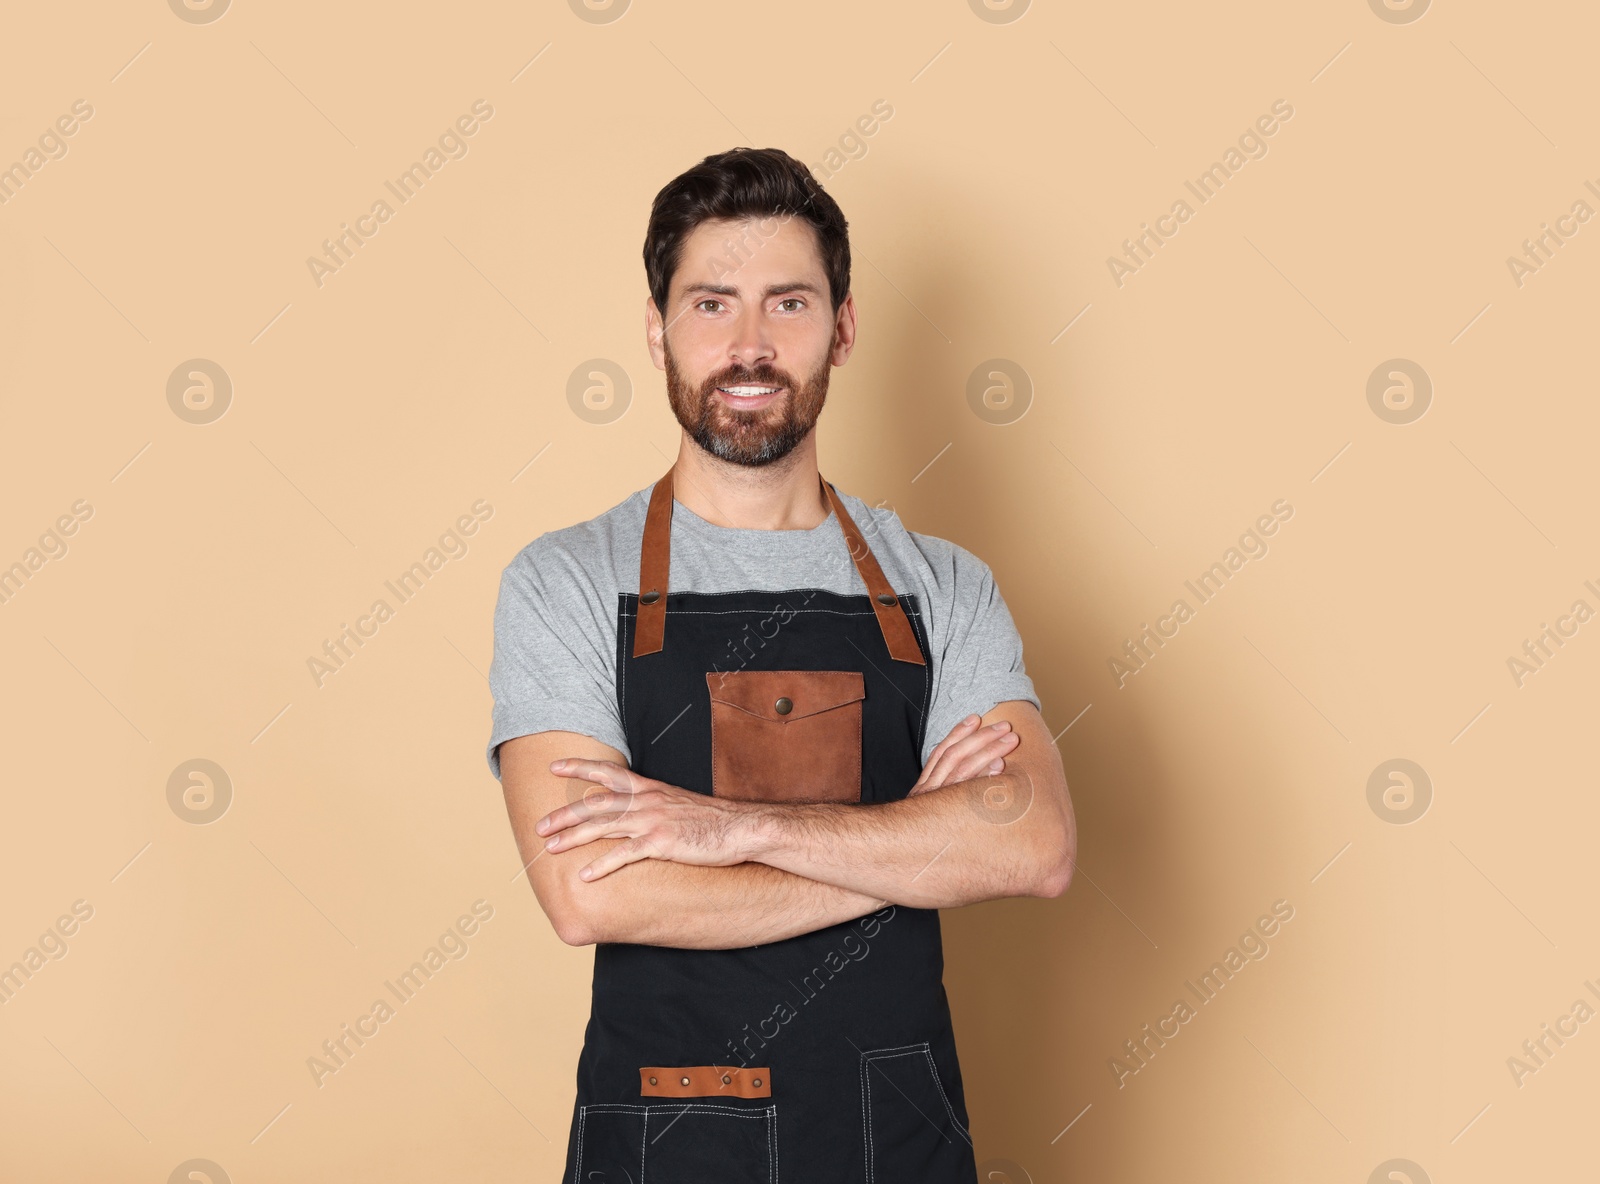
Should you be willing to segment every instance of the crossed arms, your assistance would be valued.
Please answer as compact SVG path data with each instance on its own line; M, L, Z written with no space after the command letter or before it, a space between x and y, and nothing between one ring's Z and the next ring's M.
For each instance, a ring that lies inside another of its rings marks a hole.
M939 909L1010 896L1058 897L1070 883L1076 855L1076 825L1061 760L1037 708L1025 700L999 703L974 729L958 727L934 752L912 795L900 801L871 804L745 802L710 797L633 774L617 750L580 733L553 731L518 737L500 745L502 783L515 839L540 904L564 943L622 942L713 950L763 944L856 918L890 904ZM986 729L1002 721L1014 736L1000 773L972 776L972 753L986 761L1000 743Z

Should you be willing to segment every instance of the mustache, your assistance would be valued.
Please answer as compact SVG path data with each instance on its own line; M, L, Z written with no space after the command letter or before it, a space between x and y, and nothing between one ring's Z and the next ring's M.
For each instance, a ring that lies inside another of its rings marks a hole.
M730 370L714 376L707 381L704 389L706 394L715 388L742 385L761 385L783 387L792 391L795 387L793 381L785 374L769 366L760 366L754 369L741 369Z

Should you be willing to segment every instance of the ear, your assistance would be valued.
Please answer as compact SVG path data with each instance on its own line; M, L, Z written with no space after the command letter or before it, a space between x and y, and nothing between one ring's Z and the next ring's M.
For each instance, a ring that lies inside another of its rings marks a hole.
M830 358L832 365L836 367L844 365L853 351L857 332L856 309L853 298L853 293L849 293L837 311L834 329L834 340Z
M654 365L658 370L665 370L665 351L663 341L663 318L652 296L647 296L645 304L645 324L648 348Z

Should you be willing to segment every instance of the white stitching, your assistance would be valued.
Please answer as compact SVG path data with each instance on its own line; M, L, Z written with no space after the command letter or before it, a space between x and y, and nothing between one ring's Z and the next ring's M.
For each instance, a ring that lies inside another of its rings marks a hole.
M866 1180L870 1183L870 1147L868 1139L866 1124L866 1086L864 1076L861 1082L862 1096L862 1126L864 1157L866 1165Z
M746 615L767 612L761 608L731 610L704 610L674 609L671 615ZM820 608L790 609L791 615L798 615L808 613L864 617L876 617L874 610L859 611L849 611ZM637 617L637 613L627 611L626 606L619 606L619 615L631 619ZM906 609L906 616L920 618L921 612L911 609Z
M924 698L923 711L919 720L918 752L920 756L921 745L925 743L927 724L931 710L931 677L933 662L931 636L931 629L924 625L924 635L925 651L929 655L924 670Z
M926 1051L924 1047L920 1046L915 1046L909 1048L904 1051L890 1052L880 1056L878 1055L871 1056L869 1059L874 1061L880 1059L895 1059L909 1056L913 1056Z
M637 612L627 612L626 593L619 593L619 631L622 656L619 686L622 725L625 733L628 727L626 704L626 671L633 647L629 643L629 628L621 622L636 620ZM932 649L927 628L924 624L921 651L926 655L924 663L924 692L916 739L919 758L922 743L925 739L926 724L931 703L931 683ZM790 609L791 615L806 613L861 617L876 616L875 610L849 611L818 608ZM766 611L760 608L735 610L675 610L675 615L738 615ZM901 596L901 606L912 623L914 637L923 614L912 604L908 608L907 601L912 594ZM698 595L719 596L733 593L689 593ZM713 796L716 792L714 775Z
M626 738L628 730L628 720L626 708L626 672L632 648L628 640L629 630L623 619L629 615L622 612L622 602L619 596L618 616L619 620L619 644L620 652L618 664L620 668L619 684L622 730Z
M766 1110L745 1108L733 1104L699 1103L688 1104L666 1103L652 1106L637 1104L615 1103L596 1103L585 1106L586 1111L606 1113L617 1112L643 1112L670 1109L675 1112L696 1111L738 1117L764 1117Z
M825 589L796 587L784 589L752 588L730 590L714 592L708 592L690 589L686 590L672 590L671 595L685 595L714 596L752 593L756 594L785 595L789 593L802 592L814 595L819 592L839 596L864 595L860 593L835 593ZM637 597L636 593L619 592L619 595L633 595Z
M972 1143L970 1132L961 1124L944 1089L928 1041L915 1044L862 1052L860 1068L862 1080L863 1108L863 1132L866 1149L866 1184L873 1184L875 1150L871 1133L871 1097L870 1062L879 1059L890 1059L922 1053L927 1061L934 1084L938 1090L953 1125L970 1147Z
M574 1171L572 1184L579 1184L584 1143L584 1130L586 1122L587 1106L580 1106L577 1138L578 1144L574 1160Z
M928 1046L924 1044L924 1050L934 1082L940 1093L952 1123L965 1140L971 1145L971 1138L970 1133L961 1123L957 1116L942 1084L935 1061Z
M712 797L718 796L717 791L718 752L717 743L717 714L715 701L711 694L708 678L707 684L708 696L711 700L709 706L711 738L711 749L713 778L712 783Z
M748 1109L731 1104L697 1103L681 1105L674 1103L651 1105L619 1103L596 1103L579 1107L578 1147L574 1160L573 1184L581 1184L581 1170L587 1114L591 1111L602 1113L642 1113L644 1117L641 1135L641 1167L638 1184L644 1184L648 1133L648 1120L650 1112L669 1108L680 1114L692 1111L722 1116L763 1119L767 1123L769 1143L769 1184L777 1184L776 1107L772 1105L761 1109Z
M931 708L931 676L933 660L932 654L931 631L924 624L921 651L926 655L924 666L924 698L921 713L919 717L915 741L919 762L922 748L926 738L926 728ZM912 628L915 636L920 620L920 614L913 612L907 612L912 619Z
M807 593L807 600L819 594L833 596L844 599L870 597L870 592L855 592L843 593L824 588L808 587L793 587L784 589L758 588L732 589L712 592L691 589L679 590L670 590L669 594L675 596L714 596L756 594L778 596L784 596L794 593ZM637 601L638 593L619 590L618 595L624 597L632 596ZM896 593L897 597L903 599L916 593ZM860 586L865 587L864 581Z
M921 1045L901 1046L895 1049L875 1050L863 1052L861 1057L864 1093L864 1107L868 1129L868 1141L867 1160L868 1168L866 1184L872 1184L875 1177L875 1149L870 1132L871 1126L871 1110L870 1101L871 1093L870 1062L877 1059L892 1059L899 1056L912 1055L918 1050L926 1050L927 1046L924 1041Z
M875 1179L875 1149L871 1125L871 1091L870 1062L877 1059L892 1059L899 1056L914 1055L919 1051L927 1052L928 1046L927 1041L918 1044L866 1051L861 1054L861 1068L863 1087L864 1135L866 1141L867 1179L866 1184L872 1184Z
M861 802L863 793L863 766L864 762L863 745L863 709L858 701L853 712L856 727L855 762L855 792L852 798L845 799Z
M870 1076L868 1068L869 1059L864 1053L861 1062L863 1101L863 1127L865 1147L866 1171L866 1184L872 1184L874 1177L874 1166L875 1150L871 1128L871 1093Z

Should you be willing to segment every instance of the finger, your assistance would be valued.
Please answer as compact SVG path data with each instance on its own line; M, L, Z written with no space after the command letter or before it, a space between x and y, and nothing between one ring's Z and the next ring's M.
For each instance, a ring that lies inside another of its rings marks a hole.
M963 782L998 775L1005 771L1005 763L1003 758L992 758L987 764L977 768L963 770L958 780Z
M970 755L983 749L994 741L996 736L1009 732L1010 726L1007 721L1000 721L999 725L991 725L972 731L967 735L954 741L938 760L930 763L933 767L929 780L936 785L950 784L963 779L962 771Z
M579 823L552 835L545 841L545 849L549 852L567 851L599 839L610 838L632 839L642 834L645 828L644 824L631 815L600 817Z
M928 792L958 778L951 775L954 767L951 762L955 751L966 751L961 745L969 745L975 740L981 743L982 737L976 733L981 723L981 716L970 714L952 728L949 734L932 749L921 775L907 795L912 796Z
M636 837L626 842L620 843L602 854L579 870L580 878L590 883L628 864L653 857L648 844Z
M651 785L660 784L634 772L624 765L609 761L568 758L551 764L551 771L561 777L588 781L622 792L637 792Z
M939 742L931 752L927 764L932 765L953 743L969 734L981 721L979 716L970 715L955 725L944 739Z
M994 759L1007 755L1017 743L1013 733L994 733L987 729L956 746L947 754L940 772L941 784L952 784L985 774Z
M954 780L965 780L995 771L991 767L994 761L1001 760L1012 752L1020 741L1015 733L1009 732L998 736L963 754Z
M946 783L951 762L963 741L968 740L976 725L963 721L933 750L922 772L921 779L930 788L936 788Z
M568 758L551 762L550 772L563 777L579 777L615 788L631 788L635 774L630 770L616 762L578 758Z
M625 814L635 807L635 795L625 790L615 790L597 786L594 790L568 805L560 807L541 818L535 825L536 833L547 836L602 815Z

